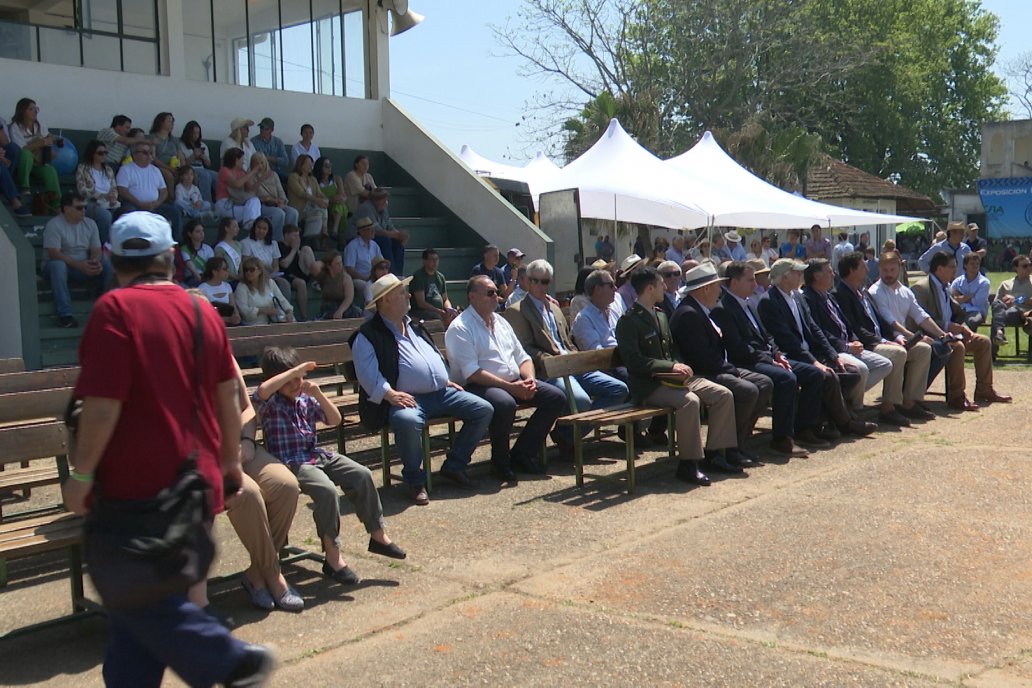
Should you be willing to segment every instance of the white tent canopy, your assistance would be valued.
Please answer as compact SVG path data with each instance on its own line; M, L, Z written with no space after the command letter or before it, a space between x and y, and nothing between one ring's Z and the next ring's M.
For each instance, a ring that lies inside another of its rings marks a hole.
M526 183L536 203L542 188L560 169L557 165L545 156L543 152L538 152L535 157L522 166L510 165L493 161L478 154L468 145L463 145L459 157L478 174L503 179L507 179Z

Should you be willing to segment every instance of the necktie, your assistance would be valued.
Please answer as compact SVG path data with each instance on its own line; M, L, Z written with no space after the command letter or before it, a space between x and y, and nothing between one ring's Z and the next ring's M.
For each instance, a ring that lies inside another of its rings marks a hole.
M866 293L862 290L858 290L857 294L864 308L867 315L873 324L875 333L880 337L884 339L879 325L878 318L871 307Z
M835 323L839 330L839 337L844 340L848 340L849 338L848 330L845 324L839 316L837 307L831 298L825 296L824 298L827 309L832 319Z

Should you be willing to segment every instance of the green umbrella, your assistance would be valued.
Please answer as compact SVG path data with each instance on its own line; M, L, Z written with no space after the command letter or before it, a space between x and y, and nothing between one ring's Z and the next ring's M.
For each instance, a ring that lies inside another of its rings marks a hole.
M923 234L925 231L925 223L918 221L913 221L905 223L897 225L896 230L896 235L919 234Z

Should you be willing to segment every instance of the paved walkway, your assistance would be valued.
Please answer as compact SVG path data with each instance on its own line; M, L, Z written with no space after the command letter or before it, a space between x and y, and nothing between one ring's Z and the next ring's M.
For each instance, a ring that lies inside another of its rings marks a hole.
M428 508L410 507L396 488L383 493L391 534L411 555L401 564L367 554L357 520L348 516L343 533L351 566L366 580L355 590L330 586L313 561L287 567L288 577L309 603L303 615L253 612L238 585L229 581L213 590L215 603L236 617L240 637L277 644L282 661L274 686L640 685L745 686L1032 686L1032 505L1028 449L1032 442L1028 371L998 369L997 386L1019 400L844 444L802 460L768 464L745 479L724 479L705 489L671 481L674 465L650 452L642 457L638 492L629 498L611 478L575 488L570 463L553 462L556 475L502 490L487 475L483 447L474 471L485 489L472 496L441 485ZM96 618L0 643L0 685L99 686L105 623ZM60 614L68 603L63 569L58 565L15 580L0 596L0 632ZM225 520L218 521L224 547L218 573L241 571L246 558ZM299 545L315 540L304 496L291 537ZM598 456L621 456L622 445L610 440L594 447ZM622 461L589 466L593 472L618 475Z

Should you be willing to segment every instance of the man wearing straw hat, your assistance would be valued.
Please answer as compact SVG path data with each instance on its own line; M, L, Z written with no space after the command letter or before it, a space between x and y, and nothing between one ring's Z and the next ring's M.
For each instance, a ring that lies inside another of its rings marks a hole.
M410 295L406 287L412 277L400 279L391 272L374 282L371 288L371 299L365 306L378 312L351 337L355 368L360 383L359 406L362 424L372 430L379 430L388 424L394 430L397 449L403 464L403 478L415 503L422 506L429 503L423 466L423 430L428 419L439 417L456 417L464 422L438 475L465 490L475 487L467 472L472 453L488 428L492 415L491 404L450 381L445 359L425 328L408 316Z

